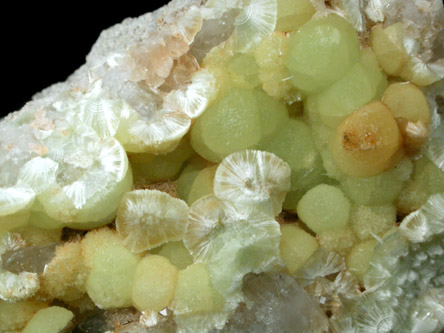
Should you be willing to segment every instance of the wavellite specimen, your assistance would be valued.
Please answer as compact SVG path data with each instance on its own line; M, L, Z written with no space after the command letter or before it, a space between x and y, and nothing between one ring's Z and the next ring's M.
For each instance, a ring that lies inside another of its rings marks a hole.
M36 94L28 104L0 121L0 332L108 332L397 332L441 332L444 327L444 74L444 10L441 1L397 0L378 1L312 0L174 0L163 8L104 30L88 55L87 62L65 81Z

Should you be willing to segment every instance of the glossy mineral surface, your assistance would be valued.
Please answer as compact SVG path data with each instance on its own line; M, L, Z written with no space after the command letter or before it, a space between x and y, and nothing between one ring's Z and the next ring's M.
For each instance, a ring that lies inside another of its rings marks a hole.
M444 11L441 1L397 0L378 1L266 0L174 0L163 8L105 30L87 57L87 63L63 83L59 83L34 96L32 101L0 122L0 332L411 332L440 332L444 327L444 52Z

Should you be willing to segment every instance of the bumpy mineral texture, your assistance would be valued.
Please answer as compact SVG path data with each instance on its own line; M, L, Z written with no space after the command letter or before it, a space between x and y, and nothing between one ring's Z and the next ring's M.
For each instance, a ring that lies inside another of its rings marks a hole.
M397 331L440 332L444 327L444 9L441 0L330 0L174 0L165 7L105 30L93 47L85 64L67 79L40 92L20 110L0 121L0 332L72 331L77 332L389 332Z

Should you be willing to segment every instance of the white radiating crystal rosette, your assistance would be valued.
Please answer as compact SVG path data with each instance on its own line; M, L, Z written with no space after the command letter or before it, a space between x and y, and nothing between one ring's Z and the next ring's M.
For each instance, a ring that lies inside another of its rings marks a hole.
M88 229L106 224L113 220L123 195L132 189L132 175L126 152L162 156L173 151L185 140L196 119L218 98L217 89L221 86L217 71L206 69L202 59L216 46L223 44L233 53L249 54L263 39L271 36L276 26L279 0L209 0L171 1L168 6L136 19L130 19L104 32L88 55L87 62L65 82L52 86L38 95L20 111L0 123L0 234L28 224L42 228L67 227ZM246 286L263 285L277 309L282 298L274 296L274 289L303 293L295 283L295 278L303 287L316 288L315 296L322 305L324 294L357 309L349 316L334 315L331 321L338 330L389 330L414 328L418 331L433 331L443 326L441 265L443 255L443 193L431 195L420 209L406 216L394 235L375 236L378 245L364 280L366 290L361 298L356 281L346 269L344 259L335 253L317 250L293 279L278 275L260 275L258 282L248 278ZM219 166L214 183L214 194L200 199L192 205L188 223L181 223L177 241L182 239L195 260L207 264L213 281L226 298L224 309L214 313L189 317L177 312L174 316L180 331L222 328L241 300L254 302L250 309L263 310L260 299L241 290L243 276L249 272L259 273L282 268L279 256L280 228L274 217L281 211L289 183L290 171L285 163L272 154L249 150L228 155ZM318 18L334 13L346 18L359 33L362 42L366 42L366 28L378 23L383 29L398 23L400 33L399 46L406 55L406 65L399 77L419 85L439 84L444 76L443 54L434 46L442 42L443 10L439 1L367 0L357 1L333 0L326 6L324 1L312 0ZM32 273L18 275L1 269L0 298L7 301L25 299L38 290L38 278ZM436 107L432 115L431 139L426 149L427 158L443 170L443 132L442 112ZM1 251L23 246L11 233ZM151 325L161 322L162 313L145 313L145 321ZM284 81L291 81L284 64L280 64ZM305 296L300 296L313 312L319 311ZM143 219L146 212L138 206L136 219ZM424 89L432 101L440 94ZM274 313L272 320L279 320L281 315Z

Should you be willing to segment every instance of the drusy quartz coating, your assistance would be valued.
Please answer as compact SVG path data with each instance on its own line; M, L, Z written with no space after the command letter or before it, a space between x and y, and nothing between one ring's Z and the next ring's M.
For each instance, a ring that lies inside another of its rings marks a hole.
M41 91L20 110L0 121L0 332L74 331L85 332L441 332L444 328L444 88L444 9L440 0L359 0L173 0L164 8L106 29L92 48L84 65L65 81Z

